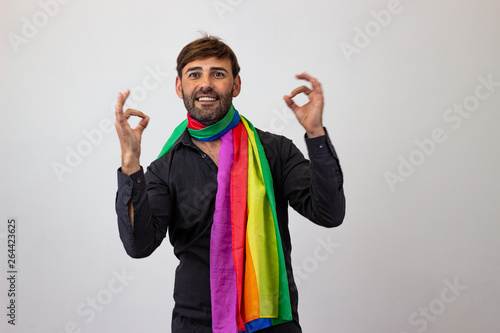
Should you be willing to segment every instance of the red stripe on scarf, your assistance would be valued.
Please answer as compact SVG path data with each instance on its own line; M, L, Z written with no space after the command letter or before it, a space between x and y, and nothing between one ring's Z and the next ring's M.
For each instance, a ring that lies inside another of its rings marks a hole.
M244 322L242 316L242 302L245 252L245 243L247 210L247 185L248 163L248 135L245 128L241 122L233 129L234 155L234 162L231 174L231 206L233 258L236 276L237 294L238 297L237 320L238 331L244 331Z
M188 124L187 127L191 129L198 130L200 130L205 128L208 127L204 125L199 122L190 116L189 112L187 115L188 120Z

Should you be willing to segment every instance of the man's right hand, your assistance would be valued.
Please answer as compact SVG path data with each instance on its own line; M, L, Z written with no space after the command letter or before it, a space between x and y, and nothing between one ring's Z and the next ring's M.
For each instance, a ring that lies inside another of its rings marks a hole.
M118 93L118 98L115 110L116 119L115 126L120 142L122 154L122 172L125 174L130 175L140 170L140 162L141 140L142 133L147 126L150 118L140 111L132 109L128 109L123 113L123 106L130 93L128 89L123 93ZM132 129L128 122L129 116L136 116L142 118L136 128Z

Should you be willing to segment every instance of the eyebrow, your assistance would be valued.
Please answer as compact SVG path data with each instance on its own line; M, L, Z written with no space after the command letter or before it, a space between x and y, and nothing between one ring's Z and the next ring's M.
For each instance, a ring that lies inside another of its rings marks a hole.
M229 72L223 67L212 67L211 66L210 71L223 71L227 73ZM202 67L200 66L195 66L197 67L192 67L187 69L186 72L187 73L191 71L197 71L202 70Z

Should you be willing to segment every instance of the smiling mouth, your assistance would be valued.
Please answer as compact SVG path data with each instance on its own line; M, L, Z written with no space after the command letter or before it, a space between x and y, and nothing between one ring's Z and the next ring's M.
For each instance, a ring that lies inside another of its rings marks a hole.
M197 101L202 102L213 102L217 100L215 97L211 97L204 96L197 98Z

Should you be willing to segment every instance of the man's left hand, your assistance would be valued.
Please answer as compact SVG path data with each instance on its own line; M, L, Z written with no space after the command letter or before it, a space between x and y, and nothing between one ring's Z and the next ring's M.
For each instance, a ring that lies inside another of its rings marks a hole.
M307 133L307 137L312 138L324 135L326 134L322 123L322 116L324 104L323 94L321 84L313 77L306 73L296 74L296 78L305 80L311 83L313 89L311 89L304 85L293 90L290 95L285 95L284 99L287 105L292 109L301 125L304 127ZM296 105L292 98L301 93L305 93L309 97L309 102L301 106Z

